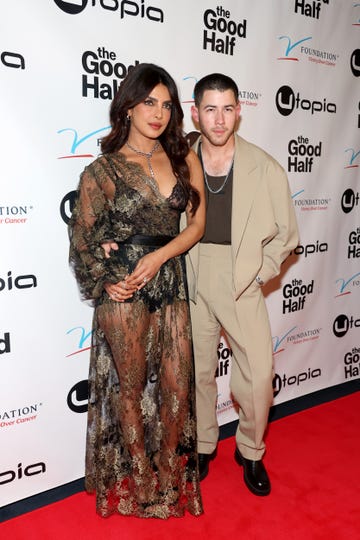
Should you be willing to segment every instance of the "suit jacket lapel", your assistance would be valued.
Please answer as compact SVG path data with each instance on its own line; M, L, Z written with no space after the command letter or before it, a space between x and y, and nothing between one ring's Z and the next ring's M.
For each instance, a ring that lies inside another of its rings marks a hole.
M257 173L257 163L253 158L247 142L243 138L236 134L235 137L235 152L233 178L232 209L232 222L231 227L233 260L235 261L237 256L250 214L254 198L258 187L259 177ZM194 151L197 153L201 138L199 138L193 146Z
M254 198L258 187L259 177L257 174L257 164L250 153L246 141L239 136L235 134L235 153L233 179L232 210L232 222L231 227L233 260L234 258L234 262L237 256L250 214Z

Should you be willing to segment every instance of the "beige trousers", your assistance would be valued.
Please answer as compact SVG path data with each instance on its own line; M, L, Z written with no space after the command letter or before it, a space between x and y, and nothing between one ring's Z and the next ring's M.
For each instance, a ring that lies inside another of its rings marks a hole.
M254 282L235 302L232 276L231 247L213 244L201 244L198 283L197 304L191 302L191 310L193 333L195 362L198 451L202 453L212 453L217 445L219 430L216 413L217 388L215 373L218 363L217 351L222 327L233 354L230 387L233 396L239 405L239 423L236 434L236 444L243 456L248 459L259 460L265 451L264 436L268 420L269 409L273 400L272 380L273 376L272 341L267 310L261 288Z

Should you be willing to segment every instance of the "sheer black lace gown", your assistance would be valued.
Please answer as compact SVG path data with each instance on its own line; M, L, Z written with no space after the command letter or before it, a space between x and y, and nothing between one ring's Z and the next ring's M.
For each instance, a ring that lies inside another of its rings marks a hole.
M156 248L140 245L120 245L119 251L112 251L109 259L105 258L100 244L109 240L120 242L135 234L177 236L179 229L179 218L187 203L179 183L166 200L138 164L126 161L124 156L119 153L100 157L84 170L80 180L77 202L69 225L70 239L70 258L83 298L94 301L93 337L89 375L89 402L86 459L86 490L96 493L96 505L99 515L106 516L116 512L126 515L166 518L183 515L186 510L195 516L202 513L197 466L192 344L184 260L183 256L176 257L163 264L157 275L128 301L121 303L113 302L103 288L105 282L117 282L132 271L140 257Z

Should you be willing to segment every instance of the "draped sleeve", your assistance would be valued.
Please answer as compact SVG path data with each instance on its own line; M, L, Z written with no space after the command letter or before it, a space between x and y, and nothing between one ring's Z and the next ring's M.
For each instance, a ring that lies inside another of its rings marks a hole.
M113 240L109 216L109 208L112 202L109 196L109 178L105 176L105 170L101 163L94 163L85 168L80 178L75 206L68 226L70 243L69 262L77 280L82 298L86 300L92 300L100 297L103 291L104 282L117 282L118 280L112 273L101 244Z

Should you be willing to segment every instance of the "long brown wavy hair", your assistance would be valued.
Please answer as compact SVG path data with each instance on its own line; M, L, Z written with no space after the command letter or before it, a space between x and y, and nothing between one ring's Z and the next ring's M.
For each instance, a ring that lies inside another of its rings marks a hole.
M117 151L124 145L128 138L130 127L130 123L127 117L128 110L145 100L151 93L154 87L160 83L167 87L170 95L172 107L169 123L163 133L159 136L159 140L170 161L174 175L183 188L191 204L191 213L195 214L200 202L199 193L190 183L190 171L185 159L189 152L189 146L182 132L183 111L181 107L176 84L166 70L156 65L148 63L141 63L129 70L128 74L121 84L111 104L110 113L111 132L101 140L102 153L113 153Z

